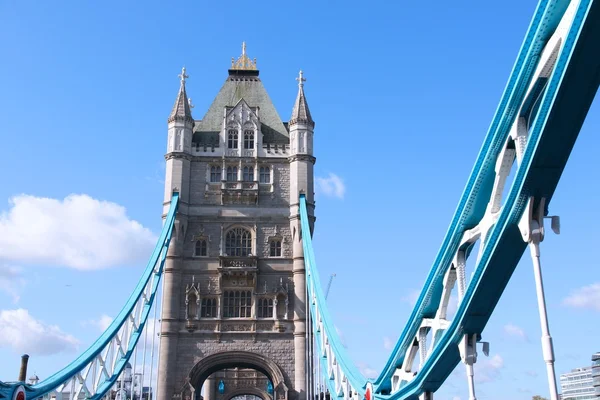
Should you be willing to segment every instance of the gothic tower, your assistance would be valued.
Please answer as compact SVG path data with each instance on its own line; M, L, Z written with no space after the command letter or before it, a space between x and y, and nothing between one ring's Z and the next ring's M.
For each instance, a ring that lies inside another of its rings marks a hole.
M238 395L253 395L263 399L305 400L305 390L305 272L299 221L299 193L306 193L310 216L314 222L313 179L313 133L314 125L304 93L304 79L300 71L298 93L289 123L282 122L259 77L256 61L247 57L244 43L241 56L232 62L227 79L203 118L194 121L185 86L187 76L184 69L180 76L180 89L168 122L168 138L164 209L166 214L174 190L180 193L180 205L165 266L157 399L166 400L180 397L184 400L207 400L229 400Z

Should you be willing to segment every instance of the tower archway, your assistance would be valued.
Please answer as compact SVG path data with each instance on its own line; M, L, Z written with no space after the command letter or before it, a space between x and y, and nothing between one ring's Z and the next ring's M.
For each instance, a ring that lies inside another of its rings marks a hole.
M288 390L282 370L275 362L261 355L254 353L242 351L226 351L213 354L204 358L193 366L188 376L189 382L195 389L198 393L204 382L210 375L224 369L233 368L246 368L253 369L262 373L269 378L273 386L273 396L256 388L256 393L249 393L247 388L235 394L254 394L266 400L272 399L279 400L288 400Z

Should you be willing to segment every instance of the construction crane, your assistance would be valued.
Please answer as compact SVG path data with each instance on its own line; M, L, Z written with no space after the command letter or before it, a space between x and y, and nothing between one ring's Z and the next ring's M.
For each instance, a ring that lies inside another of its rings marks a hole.
M335 273L330 276L328 284L326 289L325 296L325 300L327 300L328 295L330 291L333 279L336 275Z

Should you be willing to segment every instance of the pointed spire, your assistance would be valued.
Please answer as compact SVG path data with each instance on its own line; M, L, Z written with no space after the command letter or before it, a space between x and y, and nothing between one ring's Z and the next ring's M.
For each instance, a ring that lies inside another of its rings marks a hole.
M305 96L303 87L306 80L303 75L303 71L299 71L299 75L296 79L298 82L299 91L296 99L291 117L289 123L290 126L300 122L305 123L314 127L314 122L312 119L307 102Z
M187 96L185 86L186 79L190 77L186 73L186 68L183 66L181 74L178 75L180 79L180 88L174 105L171 113L168 119L169 123L176 121L183 121L194 122L191 113L190 101Z

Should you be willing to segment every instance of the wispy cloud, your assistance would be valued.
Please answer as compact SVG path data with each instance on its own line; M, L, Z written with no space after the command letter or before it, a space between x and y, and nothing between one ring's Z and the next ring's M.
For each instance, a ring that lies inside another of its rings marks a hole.
M420 290L413 289L408 292L405 296L403 296L401 300L407 303L412 307L414 307L415 306L417 301L420 294Z
M497 379L500 375L500 371L504 366L504 359L499 355L497 354L492 357L488 359L479 358L475 364L475 381L480 383L484 383L491 382Z
M344 348L347 348L347 344L344 333L336 326L335 325L335 329L340 340L340 342Z
M79 341L73 336L62 331L58 326L47 324L32 317L26 309L16 309L14 310L4 310L0 311L0 348L4 347L19 352L27 352L28 354L45 355L51 355L63 352L72 352L77 350L79 346Z
M378 377L379 374L378 371L370 367L367 363L363 362L357 362L356 366L358 366L361 373L364 377L373 379Z
M584 286L575 290L568 296L563 300L563 304L571 307L580 308L584 308L591 309L596 311L600 311L600 281L587 286Z
M395 342L389 337L384 337L383 340L383 346L385 350L392 350L395 344Z
M21 268L13 266L6 265L0 264L0 292L6 293L12 297L14 303L18 303L20 299L20 294L21 290L25 284L25 279Z
M337 175L333 173L329 173L329 176L325 178L321 177L316 177L317 190L327 196L336 198L343 199L345 194L346 188L344 183L342 179Z
M100 332L104 332L112 322L113 318L105 314L103 314L98 318L85 321L82 322L82 326L91 326L97 328Z
M503 329L506 335L523 340L528 341L527 336L523 329L520 327L511 323L505 325Z
M115 203L97 200L86 195L69 195L64 200L21 195L9 199L10 209L0 214L0 253L4 260L17 262L22 265L26 263L64 266L82 270L89 270L144 261L153 248L156 238L151 231L127 216L125 208Z

